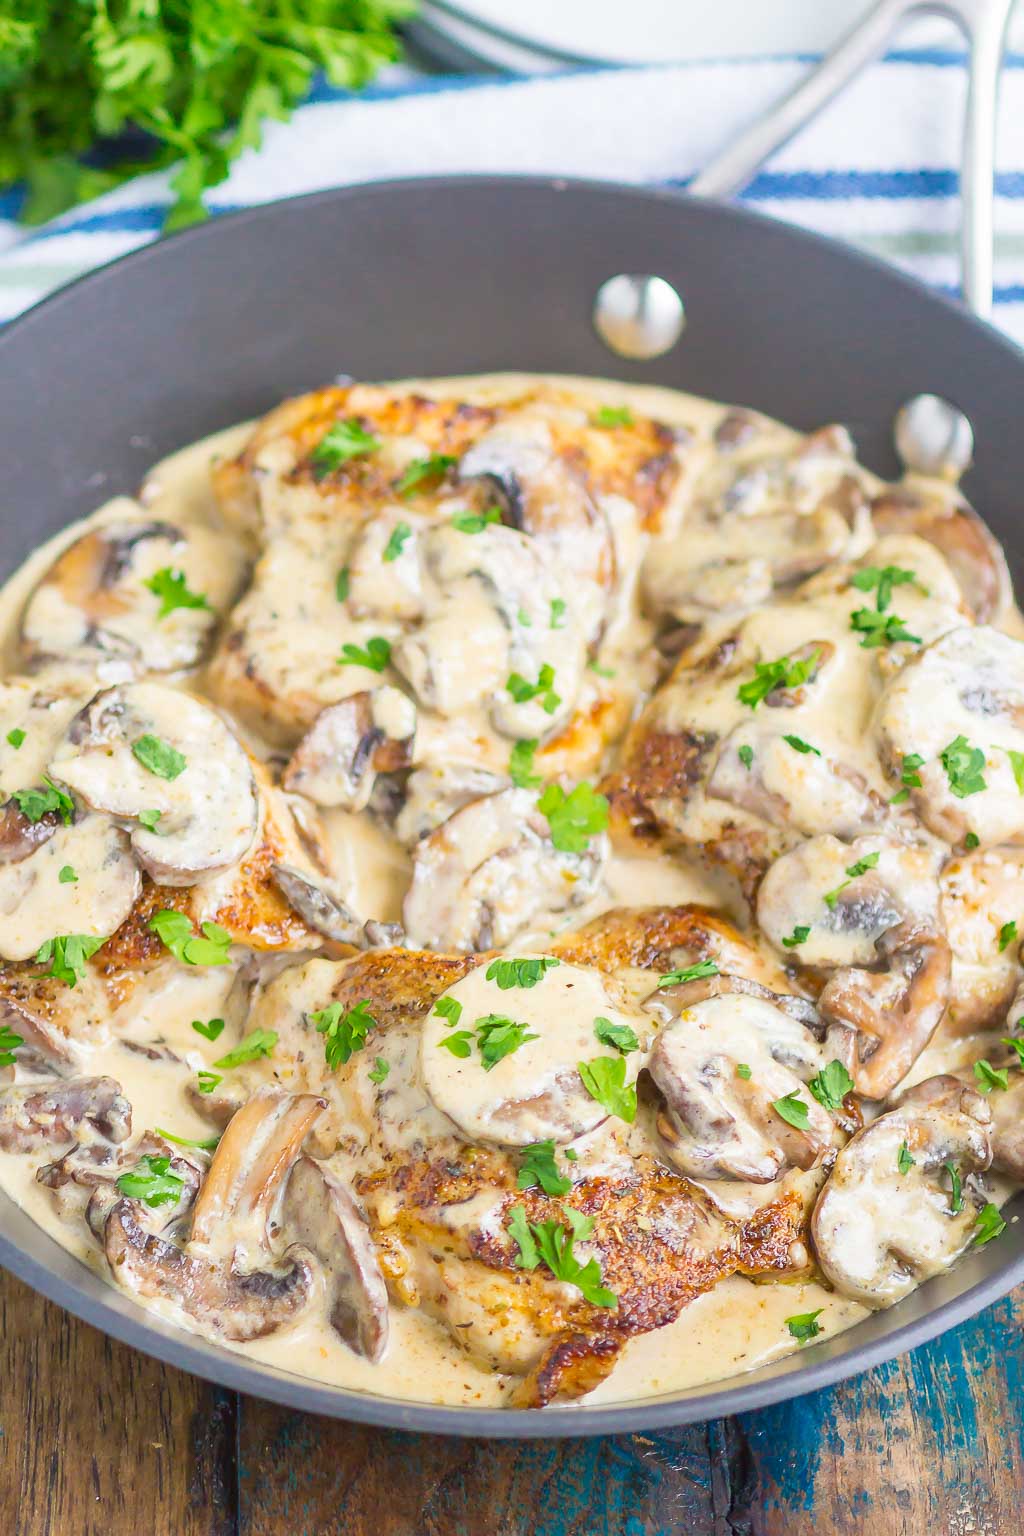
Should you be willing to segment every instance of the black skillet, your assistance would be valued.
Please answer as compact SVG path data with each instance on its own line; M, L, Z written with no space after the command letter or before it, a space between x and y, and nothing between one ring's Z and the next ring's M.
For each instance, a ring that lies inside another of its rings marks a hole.
M892 474L891 423L900 403L923 390L947 396L973 421L978 449L965 489L1004 545L1016 576L1024 575L1024 430L1024 356L992 329L890 269L846 248L737 209L666 193L562 180L476 178L410 181L327 192L229 216L147 248L66 288L0 333L0 451L5 483L0 542L0 576L6 576L39 542L113 493L130 492L158 456L343 373L367 379L510 369L571 372L662 384L762 409L802 429L835 420L848 423L870 468ZM336 1389L259 1365L149 1315L61 1248L0 1193L0 1263L74 1314L142 1350L227 1386L315 1412L411 1429L504 1436L618 1433L740 1412L828 1384L912 1347L978 1311L1024 1278L1024 1224L1018 1224L892 1309L763 1370L715 1386L619 1406L554 1408L532 1414L414 1404ZM622 271L661 274L684 296L688 324L677 346L655 362L629 363L611 355L591 328L591 308L601 282Z

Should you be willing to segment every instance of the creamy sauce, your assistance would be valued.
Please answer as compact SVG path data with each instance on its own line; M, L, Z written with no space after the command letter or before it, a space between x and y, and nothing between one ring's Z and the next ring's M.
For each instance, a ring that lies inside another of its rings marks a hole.
M813 703L773 722L738 705L735 686L697 675L665 687L656 706L666 729L697 716L710 732L756 752L765 795L791 806L794 823L806 837L841 831L867 791L887 800L892 791L866 738L882 685L873 653L848 648L850 594L833 590L825 577L817 599L755 611L743 621L742 651L752 664L817 642L833 645L841 676L826 713ZM344 637L361 646L387 629L373 614L401 593L409 613L427 614L419 662L406 641L409 679L436 654L448 659L432 681L443 713L459 712L473 762L483 770L503 771L509 745L482 700L499 686L509 667L507 632L477 582L453 572L421 584L411 557L423 529L399 507L391 524L373 527L374 544L350 552L350 580L366 618L348 626ZM756 1284L734 1275L694 1301L669 1326L629 1341L612 1375L585 1399L595 1405L676 1392L754 1369L796 1349L785 1319L820 1309L820 1330L830 1336L867 1316L866 1308L811 1280ZM137 988L117 1019L119 1037L88 1049L86 1071L116 1077L133 1106L135 1126L202 1141L211 1131L184 1088L227 1047L207 1045L190 1025L228 1012L231 973L179 968ZM508 1402L512 1378L471 1361L437 1324L411 1307L391 1306L391 1344L384 1360L373 1365L340 1342L320 1297L295 1326L240 1347L253 1359L357 1390L418 1401L490 1406ZM555 935L618 906L697 903L720 909L736 903L735 885L686 855L650 857L618 849L608 856L592 894L570 909L541 912L517 932L514 953L527 956ZM532 1091L593 1048L589 1029L595 1014L636 1027L645 1050L653 1021L626 991L565 963L520 998L516 1017L540 1035L525 1082ZM380 822L355 809L324 809L321 827L336 891L359 918L399 922L412 868L410 848ZM347 551L293 546L278 538L269 557L285 614L275 667L298 670L338 627L335 573ZM240 563L252 556L238 530L227 529L209 487L210 465L239 453L252 429L245 423L175 454L152 470L139 495L146 516L217 533ZM432 1015L421 1033L422 1072L436 1107L483 1141L509 1091L524 1090L525 1054L510 1056L485 1077L442 1047L446 1022ZM948 628L959 594L945 563L917 538L889 539L884 559L928 573L919 586L899 589L899 611L910 629L926 640ZM34 551L0 596L0 632L7 671L18 670L17 628L25 603L56 556L84 531L140 517L139 505L120 497ZM44 1229L98 1273L107 1268L83 1224L63 1219L53 1193L35 1182L35 1170L55 1154L0 1154L0 1183ZM557 382L598 404L623 405L706 439L722 418L722 407L658 388L568 379ZM582 712L616 690L599 676L583 678L586 607L573 601L556 668ZM599 654L603 669L635 665L654 631L636 610L634 579L624 585L619 611L604 633ZM993 1033L958 1033L951 1022L918 1057L907 1082L969 1065L993 1045ZM452 394L483 404L517 398L533 379L414 381L428 395ZM0 919L7 955L31 956L41 939L30 900L18 901ZM82 893L70 884L55 887L65 908L47 918L48 932L105 933L110 922L81 910ZM964 916L963 975L997 966L998 932ZM98 823L89 816L48 844L47 864L88 863ZM470 1019L494 1010L496 991L479 968L449 989ZM527 581L515 597L527 638L544 623L559 592ZM707 528L695 528L692 544L677 541L678 520L670 507L662 533L666 554L700 563L714 542ZM699 799L685 811L689 836L715 839L725 802ZM38 781L40 761L0 751L4 794ZM507 736L541 735L552 724L536 703L523 706ZM368 685L361 668L331 674L329 703ZM531 1109L511 1139L523 1144L544 1139L552 1128ZM404 551L384 567L381 552L400 519L412 525ZM248 721L243 740L256 757L271 759L280 749ZM374 723L386 736L400 737L408 727L383 701ZM780 743L783 725L795 729L822 754L799 755ZM623 519L612 515L623 563L640 564ZM825 853L807 885L824 893L835 881ZM399 465L420 457L416 442L388 446ZM171 782L153 804L171 819L177 799ZM170 1059L154 1060L129 1048L131 1042L164 1048ZM100 683L124 682L113 662L94 672ZM762 549L736 580L760 580ZM201 694L206 674L168 679ZM40 616L63 633L71 621L55 609ZM459 617L440 597L454 583L459 587ZM147 1303L165 1316L181 1319L171 1301ZM439 560L473 553L456 539ZM853 559L871 544L866 537L843 551ZM742 825L747 812L733 801L725 809ZM474 644L452 646L453 625ZM1008 609L999 622L1012 631L1019 621ZM116 881L116 861L105 860L107 882ZM1010 1186L993 1184L994 1198L1004 1199ZM627 1057L630 1078L644 1061ZM578 1132L593 1129L584 1112ZM794 435L778 429L783 448Z

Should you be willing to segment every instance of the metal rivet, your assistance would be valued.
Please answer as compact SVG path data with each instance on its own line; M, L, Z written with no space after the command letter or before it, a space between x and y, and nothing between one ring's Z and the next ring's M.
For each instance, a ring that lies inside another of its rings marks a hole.
M685 325L684 306L676 290L663 278L645 274L619 274L607 280L599 289L594 303L593 322L596 330L607 346L621 356L633 359L650 359L663 355L675 345Z
M897 414L894 426L894 439L897 453L907 471L957 480L971 464L974 445L973 430L967 417L947 400L933 394L921 394L907 401Z

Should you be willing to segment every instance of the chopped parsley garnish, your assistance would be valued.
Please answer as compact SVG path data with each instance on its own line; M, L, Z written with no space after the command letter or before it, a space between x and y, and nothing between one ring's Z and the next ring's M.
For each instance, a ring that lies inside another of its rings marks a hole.
M208 1070L200 1070L197 1075L197 1084L200 1094L210 1095L223 1079L221 1075Z
M850 618L850 629L863 634L860 647L870 649L902 642L921 644L921 637L915 636L906 629L906 620L893 613L883 613L865 608L852 611Z
M537 808L548 821L552 843L558 851L578 853L585 850L591 838L604 832L608 825L609 803L605 796L595 791L590 784L585 781L580 783L567 795L558 783L549 783L537 803Z
M542 782L541 776L533 772L533 760L538 744L538 739L521 739L516 742L511 751L509 761L509 775L514 785L520 788L534 788Z
M338 665L359 665L378 673L382 672L389 664L391 655L391 643L385 638L378 636L372 636L364 649L350 642L343 644L341 655L338 659Z
M55 785L44 774L43 781L45 787L41 789L33 788L14 792L13 797L22 813L30 823L35 824L48 814L55 812L59 813L65 825L71 825L74 813L74 803L71 797Z
M718 963L711 959L706 959L689 966L660 975L658 983L659 988L682 984L720 974Z
M256 1029L249 1034L234 1048L222 1057L214 1061L213 1066L229 1070L272 1055L279 1039L276 1030Z
M476 1020L474 1025L479 1053L485 1071L490 1071L502 1060L528 1042L540 1037L529 1031L529 1025L498 1014L488 1014Z
M793 660L787 655L770 662L754 664L754 678L738 687L737 696L740 702L755 709L776 689L786 689L798 687L809 679L816 668L820 654L816 648L809 657Z
M6 735L7 742L16 750L20 749L26 737L25 731L20 728L13 728Z
M1024 753L1010 749L1004 749L1010 761L1018 793L1024 794Z
M564 599L557 598L550 601L550 629L556 630L564 627L564 618L566 610L566 603Z
M794 948L804 943L809 936L811 930L809 925L797 925L790 936L782 938L781 942L783 947L788 948Z
M532 988L540 982L548 970L559 966L560 962L557 958L548 956L523 959L495 959L488 967L485 973L485 980L495 980L500 990L507 990L517 987L528 989Z
M909 797L909 789L921 787L922 782L918 770L924 763L924 758L919 754L909 754L902 757L901 782L904 787L891 798L890 803L895 805L906 801Z
M899 1146L897 1157L897 1168L900 1175L905 1176L915 1164L915 1160L910 1153L906 1140Z
M441 479L456 462L455 456L443 454L435 454L428 457L412 461L403 472L397 483L397 491L403 496L409 496L426 482Z
M1000 928L998 943L998 949L1000 953L1004 952L1010 945L1017 940L1018 932L1016 921L1010 920Z
M180 1199L184 1186L184 1180L170 1171L170 1157L146 1155L141 1158L136 1168L119 1176L115 1187L128 1198L141 1200L146 1206L155 1209L162 1205L175 1203Z
M172 1143L185 1147L203 1150L214 1150L220 1142L220 1135L204 1139L190 1139L176 1135L161 1127L154 1127L155 1134Z
M64 865L60 870L58 876L58 880L60 884L78 883L78 876L73 866L69 865Z
M986 763L985 754L978 748L972 747L963 735L958 735L940 754L940 760L945 770L952 794L959 798L964 798L987 789L982 771Z
M596 428L604 430L611 429L621 426L633 426L633 416L629 407L619 407L603 406L594 413L591 424Z
M369 1011L369 999L363 999L346 1012L341 1003L335 1000L321 1010L309 1013L309 1018L319 1033L325 1036L324 1046L326 1064L332 1071L349 1061L353 1054L364 1046L370 1029L376 1027L376 1020Z
M180 962L193 965L219 965L228 963L231 937L227 930L212 921L203 921L201 925L202 935L196 935L190 920L185 914L173 909L162 909L149 919L148 927Z
M822 1330L817 1321L824 1309L820 1308L808 1313L795 1315L786 1319L786 1326L791 1335L802 1344L819 1336Z
M813 1095L823 1107L832 1112L839 1111L846 1096L854 1088L854 1082L846 1067L840 1061L833 1059L814 1077L809 1081L808 1086Z
M350 592L350 568L346 566L338 571L335 582L335 593L338 603L344 603L348 599Z
M874 567L866 567L854 573L850 579L850 584L862 592L876 591L876 608L880 614L888 608L894 587L911 583L917 579L914 571L890 565L882 568Z
M541 666L536 683L531 683L518 672L510 673L506 683L506 689L516 703L525 703L537 698L541 698L541 706L545 713L552 715L557 709L562 700L553 687L555 676L554 671L550 664L546 663Z
M823 900L830 910L834 909L839 896L853 880L877 866L880 855L877 851L864 856L846 869L847 878L836 887L824 895Z
M147 771L164 780L174 780L185 770L187 763L185 756L159 737L151 734L144 734L132 743L131 750L135 758Z
M1016 1052L1018 1059L1017 1066L1024 1071L1024 1037L1003 1037L1000 1042L1010 1047Z
M441 1039L439 1044L454 1056L460 1059L467 1059L472 1055L473 1035L471 1030L457 1030Z
M556 1220L539 1223L529 1222L524 1206L514 1206L510 1212L507 1230L519 1248L518 1267L534 1271L542 1261L558 1280L576 1286L587 1301L597 1306L616 1307L618 1303L616 1296L601 1284L601 1271L596 1257L581 1265L573 1250L575 1241L588 1239L593 1230L593 1220L567 1207L562 1207L562 1212L570 1226L569 1230Z
M799 753L804 755L811 754L821 757L822 755L819 749L811 745L801 738L795 735L788 734L782 738L791 748Z
M384 1082L390 1072L390 1064L382 1057L376 1056L374 1066L368 1073L369 1080L379 1085Z
M980 840L977 834L970 830L965 836L964 841L964 846L966 850L973 850L979 846Z
M980 1092L987 1095L996 1089L1003 1090L1008 1089L1008 1068L994 1068L987 1059L980 1059L974 1063L973 1071L977 1086Z
M951 1214L959 1214L963 1209L962 1179L958 1169L952 1161L948 1160L943 1165L944 1169L948 1172L951 1183L951 1193L950 1208Z
M138 813L137 819L144 828L152 832L156 833L158 829L158 824L162 815L161 811L153 809L144 809Z
M15 1058L13 1052L24 1043L24 1038L16 1033L8 1025L4 1024L0 1026L0 1066L6 1067L14 1064Z
M523 1159L517 1178L517 1185L521 1190L539 1186L548 1196L566 1195L572 1186L572 1180L558 1171L555 1156L555 1144L552 1139L523 1147Z
M1006 1230L1007 1222L1001 1217L998 1207L989 1201L982 1209L977 1218L973 1245L981 1246L1002 1234Z
M435 1004L433 1012L437 1015L443 1017L449 1027L455 1026L459 1021L463 1012L462 1004L456 999L449 997L440 997Z
M520 607L517 612L517 622L523 627L532 628L532 619L526 609Z
M738 749L738 756L740 761L748 771L750 770L754 757L754 749L748 744L743 744Z
M379 439L364 429L356 419L346 419L333 424L311 454L311 463L318 478L339 468L349 460L370 454L378 450L381 445Z
M752 1076L752 1069L749 1064L739 1062L736 1066L736 1076L745 1081L749 1081Z
M626 1083L626 1062L623 1055L612 1057L603 1056L576 1064L587 1093L609 1113L629 1123L634 1121L637 1108L637 1091L635 1085Z
M214 1018L206 1022L198 1020L193 1020L190 1027L207 1040L212 1042L217 1040L225 1028L225 1020L221 1018Z
M451 519L451 526L460 532L472 535L481 533L488 525L501 523L501 514L498 508L491 508L482 513L456 512Z
M789 1094L772 1102L771 1106L782 1119L795 1128L802 1131L809 1129L809 1107L806 1102L799 1097L799 1090L794 1089Z
M604 679L610 679L616 677L616 670L599 664L596 659L592 659L587 663L588 669Z
M385 563L392 563L399 557L407 540L412 536L412 529L410 525L404 522L399 522L392 531L383 552L382 558Z
M630 1026L612 1021L601 1015L594 1019L594 1035L600 1043L611 1046L624 1055L640 1049L640 1043L634 1031Z
M158 621L177 609L208 609L210 605L205 595L193 592L188 586L184 571L167 566L159 569L142 584L160 600L160 607L157 616Z
M56 935L42 944L34 957L39 964L49 965L49 969L37 974L54 978L73 988L85 973L85 964L107 940L103 937L95 937L78 934Z

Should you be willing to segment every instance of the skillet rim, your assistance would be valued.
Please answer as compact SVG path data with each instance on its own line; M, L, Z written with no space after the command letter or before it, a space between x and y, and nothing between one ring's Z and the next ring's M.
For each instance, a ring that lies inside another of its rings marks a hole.
M852 1347L843 1343L887 1314L875 1314L850 1330L763 1369L757 1381L741 1375L691 1391L687 1396L597 1407L557 1406L538 1412L412 1402L330 1386L246 1359L147 1312L63 1248L5 1193L0 1190L0 1264L51 1301L123 1343L219 1385L297 1409L394 1429L494 1438L565 1438L658 1429L748 1411L828 1386L910 1350L976 1314L1024 1279L1024 1233L1018 1239L1019 1254L1011 1255L957 1295ZM187 253L189 246L216 238L220 226L297 217L303 208L454 188L495 192L507 188L569 196L590 193L687 210L687 218L722 217L753 239L766 227L787 239L795 251L811 248L830 261L883 278L893 292L901 290L950 314L1024 372L1021 350L990 323L967 314L955 300L933 291L883 260L837 240L749 208L695 199L681 190L575 177L495 174L395 178L324 189L230 211L147 244L80 275L56 289L0 330L0 370L10 337L21 338L41 317L47 320L86 289L114 281L125 262L136 268L171 249ZM32 1247L45 1249L50 1245L61 1266L81 1271L73 1279L52 1271L42 1257L7 1234L12 1214L16 1225L25 1222ZM902 1306L926 1296L933 1279L913 1293ZM988 1250L986 1268L996 1256Z

